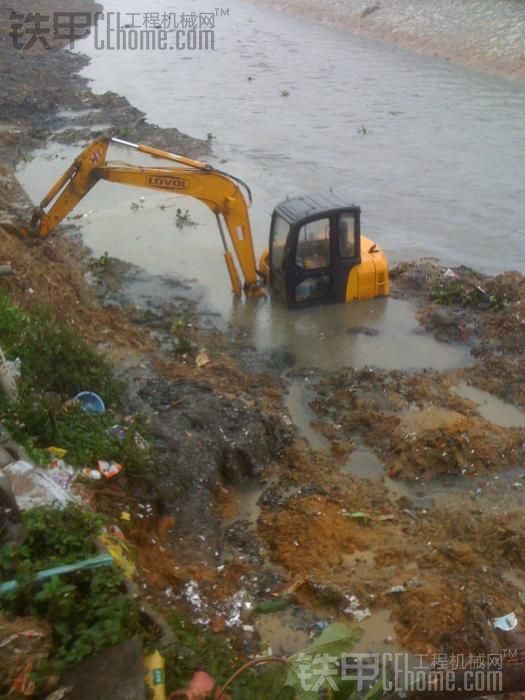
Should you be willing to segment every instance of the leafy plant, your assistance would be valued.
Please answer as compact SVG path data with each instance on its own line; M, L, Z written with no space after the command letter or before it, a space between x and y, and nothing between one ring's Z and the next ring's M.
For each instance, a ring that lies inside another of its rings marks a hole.
M77 571L71 574L54 577L38 588L34 582L36 574L42 570L59 564L74 563L94 555L97 551L96 538L103 524L103 519L75 505L70 505L63 509L51 508L36 508L25 512L23 516L28 535L23 545L16 549L5 547L0 551L0 577L4 580L16 575L18 587L14 592L0 597L0 609L12 614L37 616L48 620L52 628L52 656L60 669L80 661L87 656L127 638L140 631L138 614L135 604L125 593L123 574L115 567Z
M91 260L89 264L89 268L96 279L100 281L104 276L107 270L110 263L110 259L109 255L106 250L100 257L95 259Z
M153 462L151 451L143 448L145 427L140 419L127 424L124 439L118 439L110 429L119 422L118 408L123 403L124 387L114 377L111 367L105 358L93 349L65 323L51 317L45 312L38 309L29 314L12 304L5 295L0 294L0 334L4 351L10 358L21 357L21 377L17 401L11 404L0 394L0 418L15 439L19 441L36 461L46 462L49 456L42 451L50 445L57 445L67 450L67 461L74 466L94 466L97 459L114 460L125 465L127 477L147 477ZM88 414L75 405L64 404L84 388L100 394L108 407L104 414Z
M183 336L178 336L173 342L173 352L177 355L181 356L191 352L193 347L191 341L187 337Z
M188 210L183 211L182 209L178 208L176 210L175 219L176 227L180 230L187 227L194 227L198 224L191 219L191 216Z

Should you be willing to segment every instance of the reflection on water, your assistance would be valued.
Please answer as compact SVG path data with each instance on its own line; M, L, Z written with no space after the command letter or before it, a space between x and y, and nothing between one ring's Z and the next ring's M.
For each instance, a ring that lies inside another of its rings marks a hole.
M525 413L513 405L508 403L489 393L480 389L461 382L455 388L455 392L462 398L470 400L477 404L477 410L484 419L498 426L512 428L510 427L525 428Z

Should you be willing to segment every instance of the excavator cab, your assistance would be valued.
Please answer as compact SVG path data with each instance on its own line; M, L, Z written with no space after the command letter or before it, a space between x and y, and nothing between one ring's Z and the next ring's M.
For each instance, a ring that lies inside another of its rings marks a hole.
M384 253L374 242L361 235L360 224L361 209L335 193L331 192L288 199L277 205L272 215L269 250L266 258L261 260L261 267L269 279L271 288L289 308L298 308L384 296L388 295L388 265Z

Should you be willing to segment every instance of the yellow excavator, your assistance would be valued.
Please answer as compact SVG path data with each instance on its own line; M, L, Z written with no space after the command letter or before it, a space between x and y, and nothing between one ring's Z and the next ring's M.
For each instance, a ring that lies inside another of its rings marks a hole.
M29 233L43 238L52 232L99 180L103 180L196 198L209 207L216 217L224 249L224 255L234 294L240 296L243 290L247 298L263 296L262 286L268 284L278 297L290 308L351 301L389 295L388 265L384 253L374 242L360 235L360 209L333 192L286 199L277 206L272 215L269 248L261 257L257 268L248 210L252 198L248 186L239 179L208 164L145 145L129 143L120 139L103 137L89 144L51 189L34 212ZM150 167L107 161L107 152L111 142L126 146L148 155L171 162L170 166ZM226 229L243 277L242 283L232 254L228 247Z

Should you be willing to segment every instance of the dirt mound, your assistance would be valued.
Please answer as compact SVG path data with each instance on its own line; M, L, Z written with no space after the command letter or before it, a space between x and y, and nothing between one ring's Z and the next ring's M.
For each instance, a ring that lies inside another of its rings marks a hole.
M207 543L201 548L213 553L219 548L220 526L215 501L224 487L238 485L247 479L257 477L268 464L281 453L285 442L285 434L279 421L263 411L262 407L241 392L229 397L217 388L212 372L199 380L187 378L171 379L164 376L150 377L136 388L135 410L140 410L147 416L156 456L155 475L161 512L174 515L176 523L175 533L191 533L192 538ZM196 519L196 512L202 516Z

